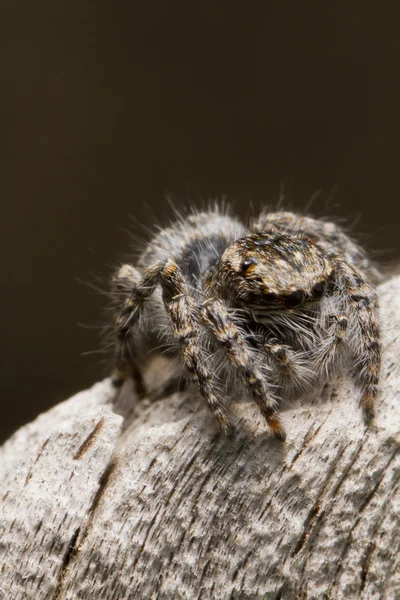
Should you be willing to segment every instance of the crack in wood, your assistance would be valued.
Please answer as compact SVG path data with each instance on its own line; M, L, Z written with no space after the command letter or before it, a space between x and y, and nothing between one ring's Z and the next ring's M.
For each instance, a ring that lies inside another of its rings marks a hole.
M305 562L303 569L304 573L305 568L311 557L316 540L328 515L329 515L338 492L341 486L359 457L365 441L364 437L362 441L358 446L356 450L353 454L347 466L344 470L336 485L333 488L331 492L329 505L325 507L317 516L313 527L307 539L307 546L309 554L308 558Z
M133 563L131 568L134 573L134 571L136 566L140 558L143 553L149 536L158 516L161 510L161 505L160 505L153 516L146 531L144 538L139 548L139 551Z
M80 548L87 537L93 522L95 513L104 494L109 482L111 476L116 467L115 463L110 461L99 479L99 486L94 497L91 505L88 511L89 517L86 525L78 544L78 538L81 530L81 526L77 527L72 536L62 562L58 576L58 582L55 592L53 596L53 600L60 600L62 591L64 586L65 578L67 570L70 565L75 558Z
M199 591L199 593L197 597L197 600L201 600L201 599L203 592L202 583L208 568L210 564L210 559L208 559L206 560L201 573L198 585Z
M303 443L299 450L297 451L292 460L291 464L287 468L288 471L290 471L295 463L306 450L311 443L317 436L323 424L326 420L326 419L315 429L310 429L304 438Z
M400 449L396 448L385 465L379 478L359 508L358 515L348 534L341 554L338 560L338 565L328 592L328 596L331 597L332 592L338 585L343 568L343 564L351 546L352 542L353 533L361 520L365 511L377 492L390 465L398 453Z
M387 515L389 505L393 498L396 494L399 489L399 485L397 485L387 497L379 513L379 516L374 526L371 536L371 540L369 544L362 560L360 577L361 583L360 591L363 591L367 581L367 577L372 560L373 555L377 547L377 545L374 539L385 518Z
M25 480L25 485L24 483L25 487L33 476L33 470L35 466L38 462L44 451L50 440L50 438L47 438L43 444L37 455L37 456L30 470L29 471Z
M95 426L93 430L90 432L86 438L82 443L78 449L73 457L74 460L80 460L89 449L94 442L97 436L103 427L104 425L104 417L102 417Z
M62 560L61 566L58 574L56 587L53 596L53 600L59 600L60 598L67 569L73 557L77 551L77 542L80 531L80 527L77 527L74 531L68 544Z
M296 556L301 550L307 541L313 524L321 509L322 501L326 490L336 470L337 465L344 452L342 444L339 448L338 453L331 463L325 479L315 501L308 514L304 526L303 531L294 549L291 554L292 557Z
M376 547L376 543L371 541L368 545L361 567L360 580L361 580L360 593L364 590L366 583L367 577L369 570L373 553Z

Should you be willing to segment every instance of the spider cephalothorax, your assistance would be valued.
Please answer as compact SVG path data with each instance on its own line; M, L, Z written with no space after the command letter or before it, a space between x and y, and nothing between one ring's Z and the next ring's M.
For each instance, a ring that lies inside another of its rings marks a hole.
M182 356L182 366L206 401L222 431L229 434L233 429L224 401L233 373L250 393L276 436L283 440L285 435L278 412L279 400L289 394L299 393L336 370L350 360L362 394L361 405L367 418L371 418L378 389L381 353L377 295L375 287L378 273L362 248L356 244L335 224L287 212L265 212L247 228L235 218L212 210L191 215L158 232L141 255L136 267L125 263L114 278L117 333L114 383L119 386L129 374L134 378L139 392L145 394L141 373L150 351L160 347L160 340L172 353ZM224 367L217 376L212 361L223 349Z
M209 274L208 281L209 290L213 294L217 293L226 298L230 296L232 301L248 308L263 310L282 308L296 308L309 301L314 301L320 298L327 286L332 268L330 263L309 237L293 235L259 232L242 238L234 242L226 249L213 271Z

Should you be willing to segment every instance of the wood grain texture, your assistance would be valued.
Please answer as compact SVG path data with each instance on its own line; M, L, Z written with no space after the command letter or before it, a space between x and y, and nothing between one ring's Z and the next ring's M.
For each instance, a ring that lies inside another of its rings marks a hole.
M245 398L231 407L237 414L237 437L232 442L217 435L210 416L200 400L180 392L153 402L137 402L128 389L115 407L112 403L112 390L108 380L66 401L17 432L0 450L0 596L11 600L140 599L275 599L400 598L399 537L400 511L399 475L400 373L400 278L394 278L380 287L384 333L384 354L381 395L374 425L366 429L357 405L357 391L346 377L283 410L283 420L289 436L285 445L270 436L254 404Z

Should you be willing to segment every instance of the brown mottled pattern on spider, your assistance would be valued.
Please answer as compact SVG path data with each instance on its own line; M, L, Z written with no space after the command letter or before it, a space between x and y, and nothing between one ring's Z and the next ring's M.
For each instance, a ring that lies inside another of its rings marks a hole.
M215 417L220 430L229 436L234 430L224 399L228 394L232 395L232 381L239 382L254 400L276 437L286 438L279 412L280 400L303 392L348 364L361 391L361 405L367 420L373 416L374 403L378 393L381 353L376 286L379 273L364 251L336 224L288 212L265 212L248 227L232 216L215 208L207 211L194 213L159 231L140 255L136 265L124 264L114 277L113 284L116 331L114 383L119 386L127 376L132 376L141 395L146 393L141 373L150 351L181 357L182 369L195 385Z

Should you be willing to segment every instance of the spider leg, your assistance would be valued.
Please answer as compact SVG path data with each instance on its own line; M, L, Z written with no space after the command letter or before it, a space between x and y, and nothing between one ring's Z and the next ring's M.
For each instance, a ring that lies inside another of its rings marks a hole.
M125 342L133 326L139 318L142 306L154 291L157 285L161 286L164 306L170 320L175 340L179 343L184 363L189 373L216 419L220 429L227 435L233 435L233 428L228 416L227 409L215 392L214 379L212 373L206 364L206 355L202 347L200 335L200 323L198 317L199 312L197 303L191 298L179 267L172 260L156 265L145 270L125 300L117 318L118 340L117 353L120 360L119 371L125 374L127 361L131 358L126 356L124 349L130 345Z
M356 329L353 347L355 344L355 353L358 360L356 364L358 377L362 391L361 405L367 420L373 417L374 411L374 403L379 391L378 387L381 362L381 349L380 332L378 322L378 302L377 293L374 287L366 281L358 270L344 262L337 262L337 271L339 290L343 292L355 323Z
M214 299L209 299L202 304L201 314L203 321L210 329L220 346L224 347L228 358L238 370L249 389L262 414L278 439L285 440L286 435L276 410L274 400L270 395L264 377L252 358L250 349L244 337L230 317L226 308L221 301Z
M263 347L274 361L280 371L285 371L290 370L292 361L290 357L286 347L284 345L277 343L264 343Z
M330 365L334 362L337 355L338 350L348 331L348 318L345 314L341 313L336 315L331 315L329 318L334 321L333 327L330 328L329 335L325 343L321 346L321 351L316 353L316 365L319 370L325 367L327 373Z
M114 362L115 366L112 376L112 381L115 387L120 387L130 374L134 382L137 392L140 397L147 395L140 367L129 335L133 326L139 318L141 307L153 292L158 282L158 277L162 266L158 265L147 270L142 274L129 264L124 264L113 279L113 291L117 300L117 315L116 319L117 337Z
M233 433L233 427L230 421L226 407L215 392L214 379L212 373L207 365L205 360L206 356L202 346L199 333L200 327L198 306L194 299L189 296L180 268L174 263L168 260L160 275L160 283L162 288L164 305L171 320L174 336L180 345L183 359L192 381L196 383L200 393L206 401L209 408L215 417L221 431L231 437Z
M261 346L270 358L279 374L285 383L291 385L295 391L302 392L307 388L312 376L312 371L304 365L300 357L291 348L286 345L281 344L277 342L264 342Z

